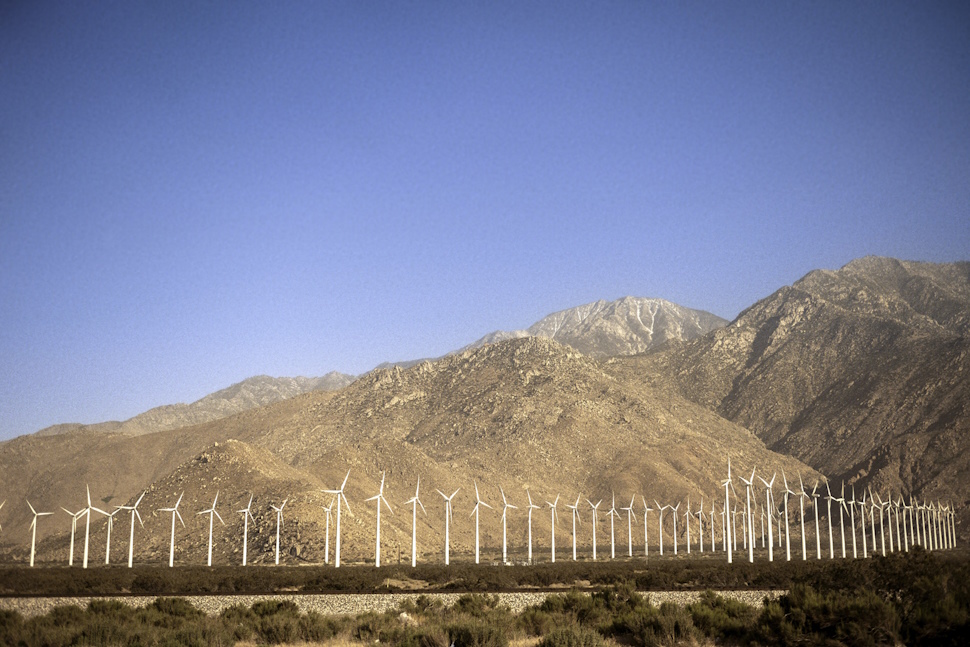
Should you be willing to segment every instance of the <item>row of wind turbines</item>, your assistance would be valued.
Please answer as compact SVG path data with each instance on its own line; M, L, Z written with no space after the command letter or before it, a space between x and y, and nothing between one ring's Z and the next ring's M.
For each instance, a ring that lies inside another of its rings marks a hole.
M844 482L839 496L834 496L825 480L826 496L820 494L818 481L809 493L799 475L799 491L792 491L784 473L780 504L774 494L777 473L769 479L758 476L764 492L758 492L754 468L749 478L738 477L745 489L743 505L734 484L729 460L727 478L723 481L724 497L719 513L713 496L709 511L705 511L703 497L695 511L688 497L682 513L681 506L654 501L652 507L641 494L644 557L650 557L649 514L657 513L658 555L664 556L664 512L670 512L673 555L680 554L678 522L682 517L687 554L692 554L692 528L696 528L697 546L702 554L705 550L705 529L710 553L718 551L717 543L730 564L738 551L745 551L751 563L758 539L770 562L774 560L776 529L779 551L784 542L786 560L792 560L790 498L798 498L802 560L808 560L805 501L814 509L815 559L823 558L819 498L826 500L829 559L836 557L832 504L837 504L842 559L847 557L846 514L850 525L852 558L869 557L866 518L868 508L872 553L887 553L887 527L889 552L907 551L916 544L930 550L950 549L956 545L954 506L905 499L887 494L885 499L867 489L858 499L853 485L850 499L846 499ZM86 506L75 512L62 508L72 518L69 566L74 564L75 537L79 520L84 520L83 568L88 568L91 515L97 513L107 517L105 564L110 564L110 539L115 514L130 513L128 568L133 566L135 522L144 527L138 508L145 492L131 505L116 506L110 513L92 505L89 487ZM338 489L322 490L334 498L326 507L325 564L330 562L330 517L335 516L334 567L341 565L341 522L343 509L352 514L345 492L350 470ZM616 523L625 514L627 522L627 557L634 557L634 524L637 520L636 494L627 506L618 508L614 493L609 510L604 510L609 520L610 559L617 558ZM381 509L394 512L384 495L385 477L383 473L378 493L364 501L376 504L375 566L381 566ZM420 497L420 477L413 496L403 504L412 507L411 566L417 565L418 510L428 515ZM437 489L444 503L444 564L449 565L453 501L460 488L449 494ZM495 509L481 498L477 482L474 483L475 503L470 514L475 520L475 564L481 563L480 523L483 509ZM518 510L501 487L502 563L509 563L508 536L509 510ZM170 538L169 567L174 566L177 521L186 526L179 510L184 491L172 507L158 508L157 512L172 514ZM578 495L573 503L563 503L570 511L572 526L572 560L577 560L577 525L582 525L583 495ZM527 523L527 563L533 563L533 512L544 508L534 503L530 492L526 489L527 505L523 504ZM585 500L590 515L592 560L598 560L598 530L601 501ZM196 514L209 516L207 565L212 565L214 519L226 524L217 510L218 491L210 507ZM550 562L556 562L556 532L560 494L552 501L544 501L551 518ZM253 494L246 507L235 512L243 516L242 566L247 565L249 524L252 520ZM283 513L288 498L270 507L276 512L275 563L279 564L281 531L284 523ZM34 518L30 525L31 541L30 566L34 566L38 518L55 513L38 511L27 501ZM876 516L878 509L880 541L877 548ZM857 537L861 520L861 543Z

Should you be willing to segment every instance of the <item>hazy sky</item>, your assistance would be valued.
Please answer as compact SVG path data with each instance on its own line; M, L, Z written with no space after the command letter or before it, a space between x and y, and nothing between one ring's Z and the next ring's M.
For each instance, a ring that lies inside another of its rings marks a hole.
M365 372L380 362L440 355L493 330L523 328L555 310L628 295L662 298L727 317L816 268L835 268L868 253L935 262L970 259L970 7L966 2L640 2L263 2L7 2L0 4L0 439L57 423L125 419L156 405L190 401L254 374L294 376Z

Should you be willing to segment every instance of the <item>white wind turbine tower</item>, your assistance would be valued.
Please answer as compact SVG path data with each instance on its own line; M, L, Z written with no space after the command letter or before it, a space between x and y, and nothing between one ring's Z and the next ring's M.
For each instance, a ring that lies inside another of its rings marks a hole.
M844 480L842 486L841 496L835 500L840 503L839 509L840 515L840 532L841 536L842 558L846 559L846 550L844 526L844 511L846 507L846 503L844 497Z
M711 553L716 553L716 547L715 534L716 530L715 501L712 496L710 516L709 515L710 524L711 548ZM722 534L727 530L722 526Z
M30 525L31 533L32 531L30 562L30 567L34 566L37 521L39 517L44 516L53 515L53 512L37 512L27 499L27 504L33 514L33 519Z
M615 542L614 519L619 517L615 507L615 492L612 497L612 505L608 512L610 523L611 549L611 559L615 559Z
M733 486L731 475L731 465L729 457L728 462L728 476L722 483L725 489L724 508L725 521L724 526L724 546L727 553L727 563L733 563L733 557L734 547L731 538L731 524L728 519L730 503L729 487Z
M69 566L73 566L75 539L78 519L88 513L87 510L83 508L77 512L72 512L62 506L62 510L72 517L71 530L71 542L69 554Z
M329 564L330 531L330 526L333 504L333 499L329 505L320 507L325 511L325 564Z
M798 494L799 498L800 508L801 540L803 561L807 561L807 551L805 531L804 508L804 501L809 495L805 492L803 480L799 473L800 490Z
M818 500L821 495L817 492L818 488L818 481L817 479L810 496L813 498L813 504L815 520L817 557L817 561L821 559L821 540L818 509Z
M578 509L580 501L580 495L578 495L575 504L565 504L572 512L572 554L574 563L577 559L577 543L576 526L579 515Z
M773 504L772 500L773 498L773 484L777 474L773 474L771 480L767 482L764 478L759 477L766 487L766 498L765 511L767 514L767 528L768 550L768 556L769 562L773 562L773 546L774 540L772 530Z
M828 480L826 480L827 496L825 497L827 502L827 513L829 532L830 559L834 559L834 543L833 538L832 515L832 503L834 499L831 493Z
M470 515L475 517L475 563L479 565L479 555L480 551L479 532L480 506L483 506L490 509L492 507L480 499L479 493L476 480L475 487L476 503Z
M419 498L420 477L419 476L417 483L414 497L413 497L406 502L406 505L410 504L413 508L412 523L412 554L411 562L412 568L416 567L416 555L417 551L416 532L416 512L419 505L424 513L427 517L427 513ZM328 510L328 520L329 518L329 508Z
M527 488L528 506L528 545L527 560L529 564L533 564L532 535L532 510L540 508L532 502L530 491Z
M87 499L85 536L83 560L83 568L87 568L88 564L90 524L91 514L92 510L98 512L108 517L108 513L98 508L92 506L91 499L90 490L88 486L86 486L87 492Z
M504 489L500 486L500 491L503 502L502 525L503 530L502 541L502 564L508 564L507 553L507 509L517 509L517 507L509 503L504 493Z
M587 503L591 506L593 519L592 526L592 552L593 560L596 561L597 557L597 525L598 507L602 502L602 500L598 501L594 506L587 498Z
M909 540L906 527L905 518L905 504L901 494L896 504L897 530L897 538L899 538L900 511L903 515L902 526L902 543L904 552L908 552L909 548Z
M678 502L677 506L670 507L672 512L673 522L673 531L674 553L675 557L678 553L678 546L677 523L677 519L679 510L680 502Z
M690 499L688 495L687 501L687 505L685 509L686 542L687 550L687 554L690 555L691 551L690 523L691 518Z
M874 495L879 501L878 505L880 513L880 526L881 548L882 557L886 556L885 527L884 522L884 514L885 504L878 495Z
M443 497L445 504L445 548L444 555L445 565L450 565L450 521L453 515L452 510L452 500L461 488L457 489L449 496L445 494L440 490L436 491Z
M874 555L877 553L876 532L874 515L876 504L871 489L868 489L870 512L870 529L872 545L872 551Z
M783 483L785 488L784 501L785 529L786 555L786 561L791 561L790 540L790 531L789 516L788 501L790 495L795 495L796 493L790 490L784 471L783 472Z
M644 539L645 557L649 557L649 553L648 546L649 548L648 535L648 526L647 517L649 512L654 510L648 506L645 501L645 498L641 494L641 499L644 509L643 519L644 521Z
M223 520L215 508L217 503L219 493L218 489L212 505L209 509L196 513L199 515L209 514L210 518L208 544L208 553L207 564L210 568L212 564L212 549L213 517L218 517L223 525L225 525Z
M852 497L849 502L850 516L850 524L852 527L852 543L853 559L858 559L857 548L857 531L855 521L854 511L856 502L854 484L852 485Z
M169 567L174 567L175 532L175 520L177 516L184 528L185 526L184 521L179 513L178 508L184 494L184 492L180 494L180 495L174 507L158 509L159 511L172 513L172 522L170 548L170 554Z
M866 534L865 517L866 493L864 490L862 497L858 504L860 508L861 526L861 541L863 552L863 557L868 559L868 551Z
M120 509L116 507L116 510L106 515L107 517L107 525L106 548L105 563L106 565L110 564L110 550L111 534L113 527L113 523L114 515L118 513Z
M557 518L557 506L559 497L558 493L553 503L546 501L551 511L551 562L555 563L556 550L555 537L555 530Z
M703 496L698 511L698 525L699 547L699 552L703 553L704 551L703 518Z
M365 500L368 501L376 501L377 508L376 529L375 567L380 567L380 528L381 506L382 501L392 515L393 511L383 494L386 472L382 472L382 480L378 494Z
M280 535L283 524L283 518L282 513L288 499L284 499L283 503L278 508L274 505L270 504L270 507L276 512L277 522L275 548L275 564L279 565L280 543ZM211 526L211 517L210 519L210 528Z
M251 513L251 507L254 496L252 493L246 508L237 511L237 513L242 513L244 517L244 534L243 536L244 540L243 544L242 565L247 566L248 532L248 523L251 518L255 524L255 520Z
M347 508L349 514L353 514L344 493L344 489L349 478L350 471L349 469L339 489L333 490L324 490L324 493L337 495L335 496L337 508L336 515L336 532L335 555L335 568L339 568L340 564L341 532L341 500Z
M755 472L753 468L750 479L744 479L744 476L740 477L746 488L746 509L745 526L749 557L749 562L753 563L754 537L754 531L753 518L751 512L751 488L754 480Z
M136 516L139 523L143 528L143 522L137 510L137 508L147 492L147 491L141 494L133 506L117 506L116 512L122 510L131 510L131 526L129 542L129 548L128 567L132 569L133 563L134 527Z
M655 504L657 507L658 515L659 519L658 523L659 531L658 533L659 537L659 555L662 557L664 553L663 544L663 512L669 506L665 505L661 506L658 501L655 500Z
M633 557L632 542L632 521L635 517L633 510L635 499L635 494L631 499L629 506L620 509L627 512L628 522L628 556Z

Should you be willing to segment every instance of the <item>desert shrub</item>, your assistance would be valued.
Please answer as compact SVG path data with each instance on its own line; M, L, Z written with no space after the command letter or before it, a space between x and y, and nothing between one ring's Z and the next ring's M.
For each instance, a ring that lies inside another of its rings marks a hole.
M403 600L399 606L400 610L413 616L426 616L432 614L438 615L444 607L443 602L438 598L433 598L427 595L422 594L413 600L407 599Z
M708 591L703 593L700 599L687 607L695 626L707 636L722 641L729 639L738 640L742 639L754 624L758 613L756 609L739 601L720 596Z
M244 641L252 639L255 634L258 623L258 617L251 608L236 604L225 609L221 612L219 617L227 631L231 634L236 641Z
M252 606L253 613L258 617L264 617L283 614L290 616L299 616L300 612L296 604L290 600L268 599L255 602Z
M822 644L831 641L848 646L863 646L899 643L900 620L894 607L871 591L862 591L852 594L838 591L822 594L805 585L795 585L791 591L774 602L767 602L757 622L757 636L765 642L783 645L802 643Z
M300 639L307 642L322 642L330 639L336 636L343 631L347 621L333 617L326 617L315 611L310 611L299 619L299 627Z
M476 620L451 623L445 629L449 639L449 643L457 647L508 647L508 639L506 633L500 628L492 624Z
M401 635L399 640L394 643L395 647L449 647L449 637L447 632L439 625L431 625L407 629Z
M516 617L516 627L528 636L544 636L557 628L568 626L573 626L577 623L575 618L560 611L556 612L542 610L540 605L526 608Z
M675 644L679 642L696 640L701 634L694 626L690 613L681 606L670 603L664 603L658 608L650 604L640 605L615 620L612 630L617 635L628 635L635 645L646 647Z
M498 595L476 594L465 594L460 596L453 606L453 610L458 613L469 615L476 618L483 618L489 615L500 606L500 601Z
M396 619L389 614L380 614L372 612L367 612L356 617L351 632L352 637L356 640L363 642L390 642L389 637L399 631L399 624Z
M568 626L555 629L544 636L542 640L538 643L538 647L603 647L607 644L603 637L597 632L589 628L573 626Z

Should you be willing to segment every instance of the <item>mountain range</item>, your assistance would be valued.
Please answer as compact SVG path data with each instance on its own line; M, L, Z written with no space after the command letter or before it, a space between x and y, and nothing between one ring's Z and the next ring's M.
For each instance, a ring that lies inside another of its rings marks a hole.
M136 532L136 553L141 561L167 558L169 519L152 510L172 505L182 491L186 530L181 530L176 560L201 562L209 524L193 513L208 507L217 489L227 527L218 527L216 560L236 564L241 548L241 515L224 513L244 507L252 493L256 520L249 543L254 561L266 561L275 518L269 506L288 498L284 541L287 562L321 561L327 496L321 490L338 486L350 469L347 494L355 516L344 518L345 560L373 559L374 508L363 500L374 495L385 471L388 497L397 514L381 516L386 555L410 549L410 509L402 509L420 477L427 516L420 515L419 538L425 558L439 560L443 541L442 492L460 488L452 534L453 551L469 554L474 535L468 516L476 482L486 502L501 507L501 489L519 509L509 540L521 553L525 529L521 519L527 491L544 510L536 515L533 532L545 542L551 532L548 501L573 502L576 496L627 506L632 495L643 495L643 503L706 500L718 494L729 457L737 470L779 471L812 484L825 476L857 488L952 500L962 523L968 511L968 444L970 265L917 263L866 257L835 271L817 271L757 302L728 324L696 310L670 324L678 307L663 301L630 298L557 313L534 325L529 336L496 334L435 361L376 369L335 390L312 390L197 424L137 435L88 428L57 436L25 436L0 444L0 486L7 500L0 546L11 558L24 559L30 515L23 498L44 509L82 505L84 483L106 507L133 501L144 491L145 528ZM41 558L60 559L66 554L70 517L61 514L41 522ZM486 555L493 559L500 545L500 510L488 511L482 525ZM127 534L117 532L112 551L126 552ZM99 522L93 542L103 542L103 522Z

